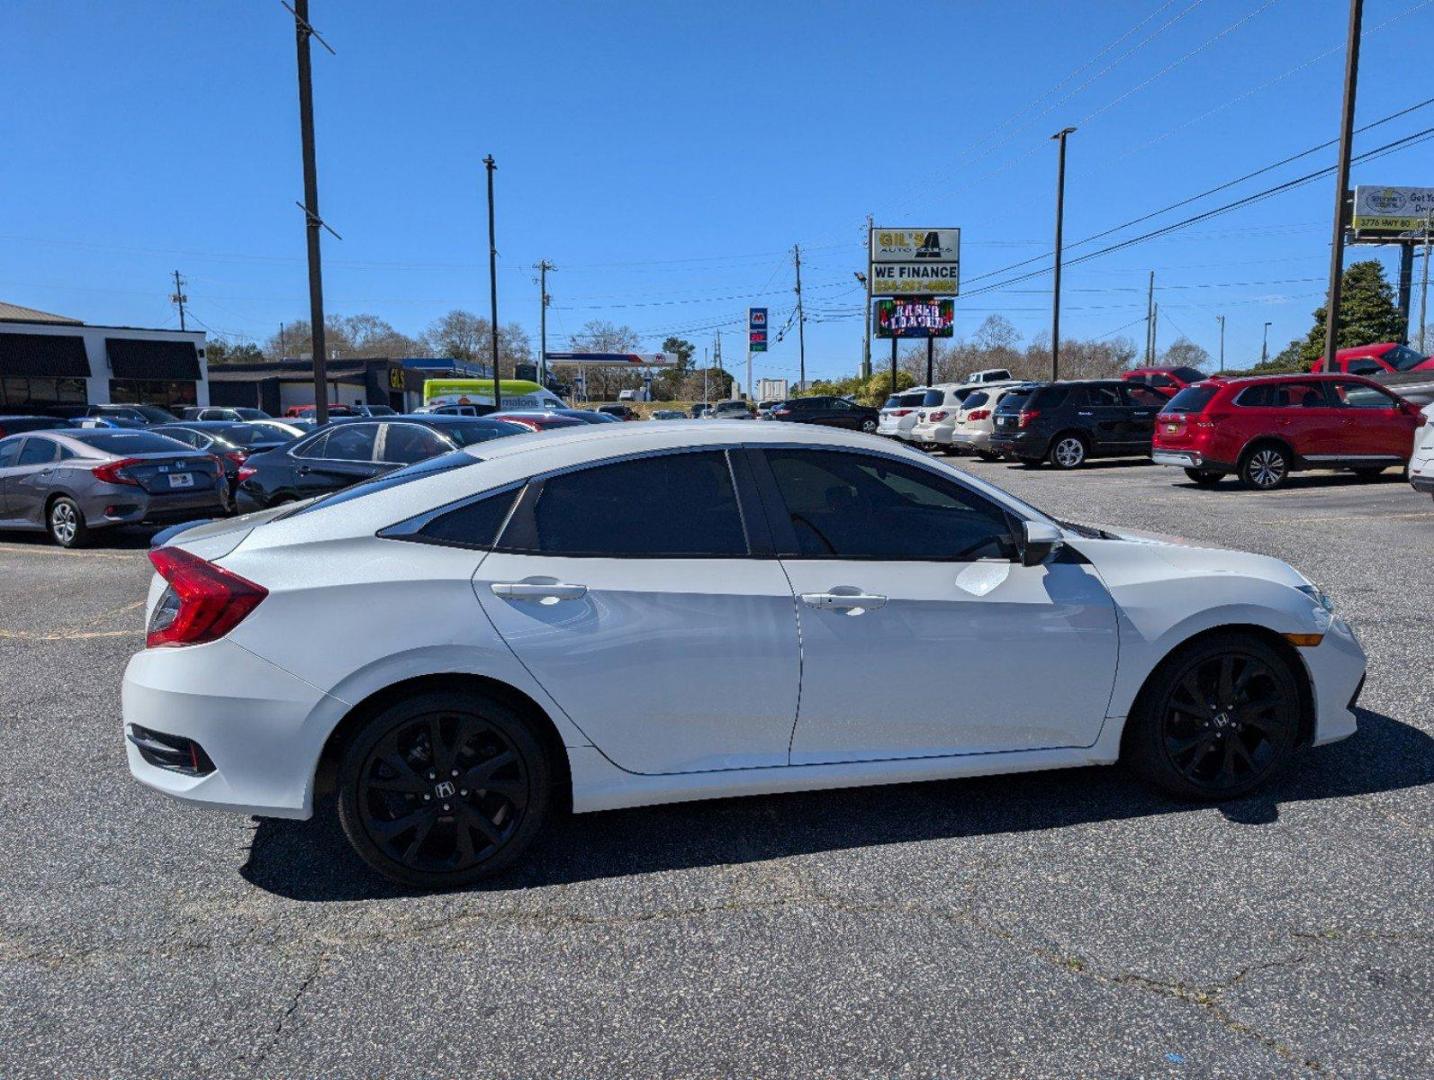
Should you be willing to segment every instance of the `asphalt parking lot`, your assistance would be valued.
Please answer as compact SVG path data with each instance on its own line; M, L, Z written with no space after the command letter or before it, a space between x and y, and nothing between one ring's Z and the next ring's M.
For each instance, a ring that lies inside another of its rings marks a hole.
M1392 475L1373 485L1330 474L1301 474L1279 493L1195 489L1176 469L1100 461L1074 475L962 460L964 466L1061 517L1166 532L1285 558L1326 588L1371 656L1357 737L1304 755L1272 790L1217 809L1173 804L1111 768L589 814L560 824L528 865L484 889L444 895L398 893L356 862L327 813L308 823L260 821L177 806L130 781L119 736L119 681L127 657L141 646L146 534L124 534L91 551L65 552L20 534L0 535L0 1075L477 1076L1428 1076L1434 1056L1434 614L1434 504ZM947 678L956 700L965 674L954 656Z

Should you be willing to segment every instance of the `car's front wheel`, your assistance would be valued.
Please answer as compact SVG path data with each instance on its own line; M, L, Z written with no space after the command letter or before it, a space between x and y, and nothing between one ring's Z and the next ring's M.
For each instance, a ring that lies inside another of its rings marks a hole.
M50 502L46 517L47 530L52 540L57 544L66 548L76 548L84 545L89 537L83 514L77 503L67 496L58 496Z
M341 824L353 848L372 867L399 884L425 888L459 887L500 871L522 857L543 827L551 800L551 767L529 720L493 699L460 692L428 692L399 701L370 718L343 750L338 769L338 804Z
M870 419L862 420L861 427L862 432L870 434L875 433L877 428L877 421Z
M1291 757L1298 737L1301 700L1296 677L1287 661L1265 642L1249 634L1234 632L1213 634L1175 652L1151 677L1130 717L1124 756L1135 771L1149 782L1180 798L1215 800L1241 797L1275 775Z

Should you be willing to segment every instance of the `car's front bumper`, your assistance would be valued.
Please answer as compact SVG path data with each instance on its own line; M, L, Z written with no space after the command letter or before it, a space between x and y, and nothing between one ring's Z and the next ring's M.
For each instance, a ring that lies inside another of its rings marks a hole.
M1347 738L1357 730L1355 703L1365 678L1367 663L1366 657L1352 630L1342 618L1333 616L1318 647L1297 649L1310 675L1315 707L1312 745L1321 745Z
M310 814L312 779L330 724L315 721L315 713L343 711L343 704L228 639L197 646L148 649L134 656L125 671L122 688L123 732L131 774L140 782L175 798L255 815L304 818ZM131 739L132 725L198 743L215 768L204 776L175 771L148 762Z

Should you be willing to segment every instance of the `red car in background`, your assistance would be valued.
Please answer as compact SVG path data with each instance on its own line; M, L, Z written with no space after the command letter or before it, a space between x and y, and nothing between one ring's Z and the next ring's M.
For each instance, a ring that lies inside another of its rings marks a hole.
M1181 389L1209 378L1197 369L1182 366L1168 367L1151 366L1132 369L1122 374L1123 379L1143 383L1168 398L1174 397Z
M486 419L507 421L527 428L531 431L540 431L559 428L586 426L586 421L548 411L506 411L487 414Z
M1189 478L1201 486L1213 485L1225 476L1234 473L1247 488L1270 491L1283 485L1292 471L1315 468L1348 469L1365 478L1373 478L1387 467L1405 465L1411 456L1415 429L1425 422L1419 407L1369 379L1355 376L1312 374L1234 378L1208 381L1182 389L1157 416L1152 444L1152 461L1183 468Z
M1428 357L1404 345L1392 342L1386 342L1342 349L1336 352L1336 368L1341 373L1353 375L1370 376L1386 373L1434 369L1434 358ZM1316 373L1325 371L1325 361L1322 357L1311 366Z

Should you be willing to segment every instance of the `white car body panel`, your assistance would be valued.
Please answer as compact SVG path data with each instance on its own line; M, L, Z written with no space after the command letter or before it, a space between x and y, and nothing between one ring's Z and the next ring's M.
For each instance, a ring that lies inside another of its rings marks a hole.
M1416 437L1409 467L1409 481L1416 490L1434 494L1434 404L1430 404L1421 409L1426 422L1416 432Z
M909 405L883 407L879 410L876 434L905 441L910 439L912 429L917 422L921 399L928 387L919 386L898 392L901 398L914 397L913 403Z
M176 797L261 815L308 817L320 753L338 723L365 699L409 678L458 674L489 678L527 697L549 718L569 758L575 809L588 810L704 797L998 773L1115 761L1124 718L1150 671L1175 645L1208 628L1246 623L1282 633L1323 633L1321 645L1297 650L1311 679L1317 744L1353 733L1350 700L1364 672L1364 655L1347 627L1300 590L1306 580L1278 560L1145 538L1093 539L1067 532L1065 545L1079 557L1029 569L1008 563L889 563L786 559L542 559L376 537L379 530L452 502L559 468L652 450L768 444L834 446L897 457L956 479L1030 520L1050 520L988 484L887 440L828 428L736 422L685 425L597 425L486 442L469 453L482 461L308 512L253 515L181 532L172 542L265 587L269 596L224 639L204 645L143 650L130 661L123 690L124 722L199 740L219 768L201 779L152 766L129 748L130 769L141 781ZM537 575L569 580L580 572L591 595L535 613L483 593L484 585ZM877 591L896 602L855 617L803 606L795 595L838 585ZM941 708L919 714L882 688L910 684L916 673L945 692ZM968 663L993 690L968 709L952 710L950 671ZM900 663L904 682L873 677ZM948 603L971 617L951 620ZM164 586L150 587L151 611Z

